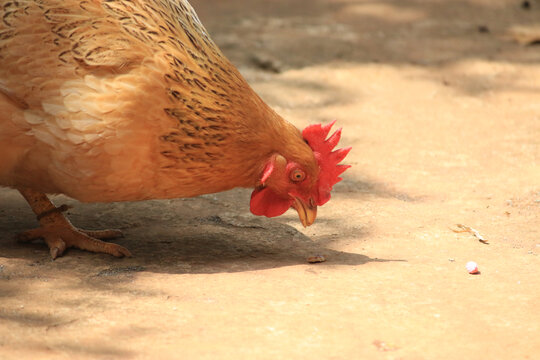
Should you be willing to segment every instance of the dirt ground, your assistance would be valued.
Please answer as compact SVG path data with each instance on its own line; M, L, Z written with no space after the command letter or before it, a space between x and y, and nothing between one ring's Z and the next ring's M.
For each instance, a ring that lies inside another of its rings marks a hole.
M14 242L13 234L36 226L34 216L17 191L0 189L0 359L538 359L540 355L540 51L540 1L484 0L406 0L384 1L340 0L191 0L215 40L267 102L298 127L334 119L344 128L342 145L354 147L346 162L353 165L312 227L303 230L293 210L276 219L257 218L249 213L249 189L187 199L109 204L83 204L58 196L54 202L74 205L68 216L82 228L121 228L127 236L116 241L132 250L134 258L122 259L74 250L52 262L43 243L25 245ZM452 232L458 223L477 229L490 243L482 243L470 233ZM464 266L470 259L478 263L481 275L469 275ZM325 263L309 264L305 258L318 254L326 255Z

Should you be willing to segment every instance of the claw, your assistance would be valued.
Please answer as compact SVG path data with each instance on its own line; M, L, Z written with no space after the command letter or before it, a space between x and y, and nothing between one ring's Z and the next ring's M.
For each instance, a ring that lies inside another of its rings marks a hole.
M120 257L132 257L132 256L131 252L127 249L123 247L117 245L115 249L111 251L111 253L110 254L116 257L122 258Z
M55 248L50 249L50 254L52 258L52 260L54 260L58 257L59 249L58 247L53 247Z

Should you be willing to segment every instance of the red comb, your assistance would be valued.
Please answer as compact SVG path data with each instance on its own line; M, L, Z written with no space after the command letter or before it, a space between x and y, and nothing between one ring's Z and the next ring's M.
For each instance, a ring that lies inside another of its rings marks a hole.
M330 129L336 122L335 120L326 125L319 124L311 125L305 128L302 133L303 137L312 149L319 165L320 171L317 187L318 189L317 205L321 206L327 202L330 198L330 192L335 184L343 179L339 176L351 166L339 164L346 156L350 152L351 147L336 150L332 151L339 141L341 137L341 128L336 131L327 139Z

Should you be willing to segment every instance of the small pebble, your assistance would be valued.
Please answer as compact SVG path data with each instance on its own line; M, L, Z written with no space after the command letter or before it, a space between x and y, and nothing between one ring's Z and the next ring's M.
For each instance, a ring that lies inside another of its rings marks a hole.
M477 28L478 32L483 33L489 33L490 31L490 29L485 25L479 25ZM488 199L490 198L489 196Z
M307 258L307 261L310 263L319 263L327 261L324 255L314 255L316 256L311 256Z

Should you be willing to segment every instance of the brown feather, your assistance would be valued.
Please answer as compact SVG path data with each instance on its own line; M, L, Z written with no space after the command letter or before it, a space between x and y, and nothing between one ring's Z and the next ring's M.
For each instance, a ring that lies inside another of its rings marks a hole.
M303 164L315 175L318 169L311 150L305 143L299 131L269 108L255 93L213 42L186 0L103 0L99 1L49 0L6 1L0 9L0 77L0 129L0 144L6 153L0 161L0 185L31 188L40 192L63 193L83 201L115 201L194 196L239 187L251 187L257 184L266 160L272 153L279 153L289 159Z

